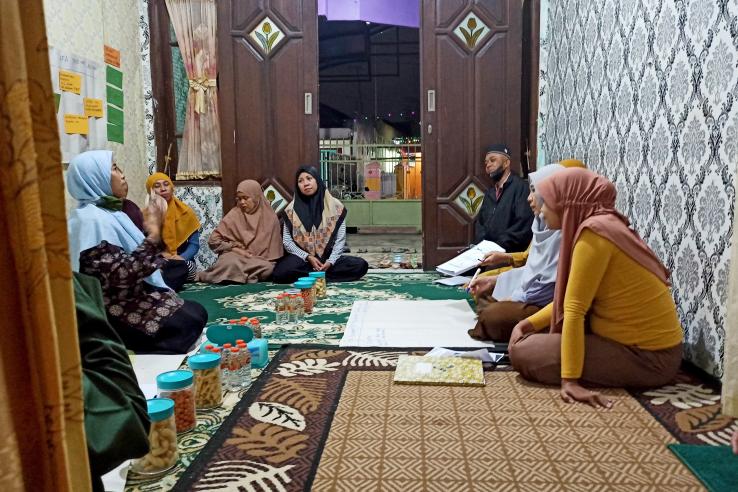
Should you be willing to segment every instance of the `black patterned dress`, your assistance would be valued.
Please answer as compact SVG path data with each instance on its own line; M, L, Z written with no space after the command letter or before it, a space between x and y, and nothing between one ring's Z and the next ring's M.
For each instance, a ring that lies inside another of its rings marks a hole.
M200 304L182 299L173 291L158 289L146 283L144 279L162 267L167 261L159 255L160 247L147 239L138 248L129 254L119 247L103 241L97 246L80 253L80 272L99 278L109 320L119 333L127 348L139 353L186 353L201 334L207 320L207 312Z

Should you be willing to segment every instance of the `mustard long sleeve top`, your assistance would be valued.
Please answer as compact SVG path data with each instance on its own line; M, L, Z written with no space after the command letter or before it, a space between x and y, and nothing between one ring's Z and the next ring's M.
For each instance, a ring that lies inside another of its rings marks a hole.
M669 287L607 239L586 228L575 244L564 302L564 315L561 345L561 378L578 379L582 375L585 350L585 317L589 314L589 327L593 333L621 344L648 350L659 350L673 347L682 342L683 334ZM548 327L553 313L553 304L549 305L528 318L536 330Z

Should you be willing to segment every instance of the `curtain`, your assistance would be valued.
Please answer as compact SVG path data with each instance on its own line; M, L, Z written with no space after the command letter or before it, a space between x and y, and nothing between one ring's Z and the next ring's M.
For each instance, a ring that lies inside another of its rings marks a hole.
M203 179L220 176L220 131L216 82L217 72L217 16L215 0L165 0L179 46L189 81L189 89L182 145L180 151L176 179Z
M1 0L0 5L0 236L3 242L0 252L0 271L2 287L0 298L0 324L3 338L0 349L0 491L23 490L85 491L91 488L83 422L83 398L71 271L69 259L61 158L51 81L42 0Z
M738 241L735 236L738 225L738 214L736 214L733 226L734 235L729 266L729 291L727 301L727 312L725 326L722 392L722 412L733 417L738 417Z

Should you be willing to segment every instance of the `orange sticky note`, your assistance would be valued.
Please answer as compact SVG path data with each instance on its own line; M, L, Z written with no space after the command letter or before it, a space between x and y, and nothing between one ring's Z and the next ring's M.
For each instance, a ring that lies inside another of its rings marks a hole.
M79 95L81 92L81 75L76 73L62 70L59 70L59 83L61 91L71 92Z
M103 109L103 102L101 99L87 98L83 99L85 115L89 117L93 117L100 118L104 116Z
M64 119L65 133L70 134L76 134L87 135L89 132L88 117L84 115L69 114L65 114Z
M104 48L104 59L105 63L116 67L120 69L120 51L109 46L105 45Z

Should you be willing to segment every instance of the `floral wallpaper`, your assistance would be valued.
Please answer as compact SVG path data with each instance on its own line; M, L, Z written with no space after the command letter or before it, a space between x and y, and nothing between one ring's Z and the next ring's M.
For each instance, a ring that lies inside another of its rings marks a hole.
M219 223L222 217L222 191L220 186L184 186L175 188L175 193L177 197L192 208L198 216L201 224L200 247L199 253L195 259L199 270L203 270L214 264L217 257L210 249L207 243L212 232Z
M685 357L714 376L721 376L726 312L728 267L735 199L734 181L738 156L738 109L733 102L738 93L738 0L543 0L541 87L539 122L539 146L546 161L575 156L614 181L618 189L618 206L672 272L673 293L685 334Z

